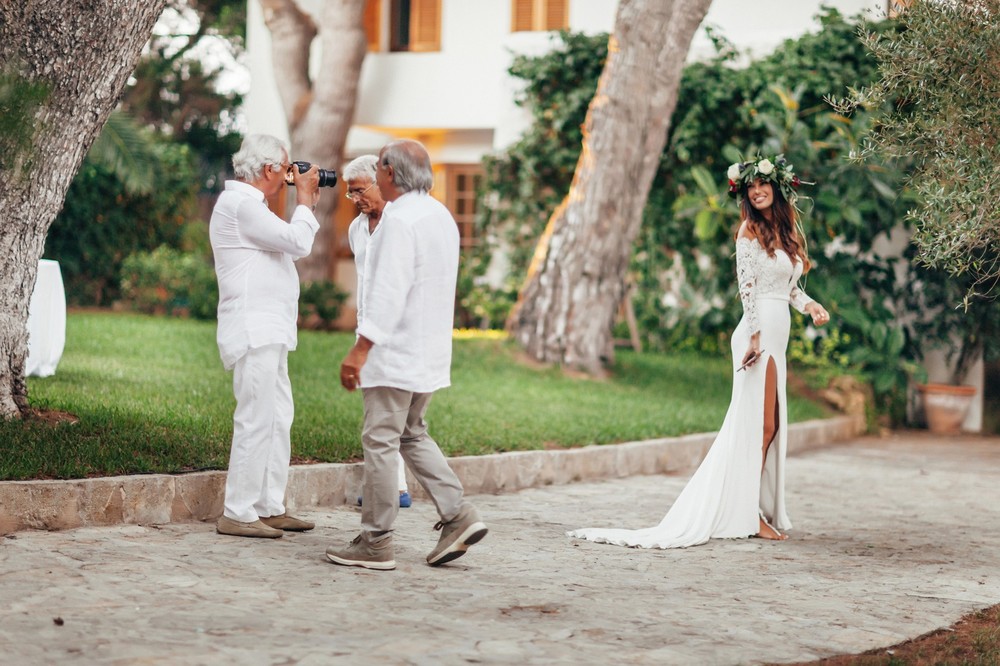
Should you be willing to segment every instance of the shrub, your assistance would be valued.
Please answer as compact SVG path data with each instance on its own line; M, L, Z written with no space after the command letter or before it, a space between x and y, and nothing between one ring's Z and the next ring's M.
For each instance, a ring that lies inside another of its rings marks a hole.
M126 257L138 252L149 252L163 245L180 247L186 226L197 217L197 193L199 185L189 148L180 144L162 143L154 146L153 151L158 161L156 172L156 189L150 195L131 195L108 168L91 162L85 162L69 187L63 209L52 225L46 239L45 258L59 260L66 287L67 300L72 304L107 305L120 296L119 280Z
M348 294L333 282L329 281L304 282L300 287L299 310L299 324L300 328L319 330L333 330L341 313L342 307Z
M213 267L200 255L183 252L164 245L150 252L139 252L129 255L123 262L120 278L123 304L138 312L179 316L187 315L197 319L215 319L218 302L218 287Z

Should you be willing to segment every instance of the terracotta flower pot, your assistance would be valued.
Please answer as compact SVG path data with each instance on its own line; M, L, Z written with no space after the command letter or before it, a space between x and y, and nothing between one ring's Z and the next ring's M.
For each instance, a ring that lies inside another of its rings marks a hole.
M956 434L960 432L961 426L967 415L976 391L975 387L938 384L920 384L917 388L923 395L924 409L928 427L932 432L943 434Z

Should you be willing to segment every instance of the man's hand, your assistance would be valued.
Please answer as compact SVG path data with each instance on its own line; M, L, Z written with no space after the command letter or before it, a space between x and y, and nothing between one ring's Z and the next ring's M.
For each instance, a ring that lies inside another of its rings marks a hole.
M298 167L293 165L291 169L296 189L297 204L306 206L314 209L319 200L319 167L314 164L304 173L299 173Z
M373 345L368 339L361 336L345 357L341 365L340 373L341 383L343 387L349 391L354 391L360 385L360 372L366 361L369 351Z

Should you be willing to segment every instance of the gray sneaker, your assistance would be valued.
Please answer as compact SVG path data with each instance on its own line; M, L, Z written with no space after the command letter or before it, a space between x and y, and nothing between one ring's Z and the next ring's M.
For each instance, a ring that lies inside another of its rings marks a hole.
M339 549L331 547L326 550L326 556L331 562L342 565L360 567L378 570L391 570L395 568L394 551L391 533L372 539L363 531L348 546Z
M437 546L426 558L429 565L436 566L449 562L465 554L468 547L478 542L487 535L488 529L480 519L478 512L473 506L466 503L452 520L446 522L442 521L437 523L433 529L442 531Z

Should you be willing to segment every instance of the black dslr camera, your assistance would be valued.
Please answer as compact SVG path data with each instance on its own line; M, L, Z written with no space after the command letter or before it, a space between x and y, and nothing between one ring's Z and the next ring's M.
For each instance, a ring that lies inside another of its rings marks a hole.
M319 182L319 187L332 187L336 185L337 181L336 171L318 168ZM309 170L312 165L306 161L295 161L291 163L298 171L301 174ZM294 185L293 174L289 171L285 176L286 185Z

